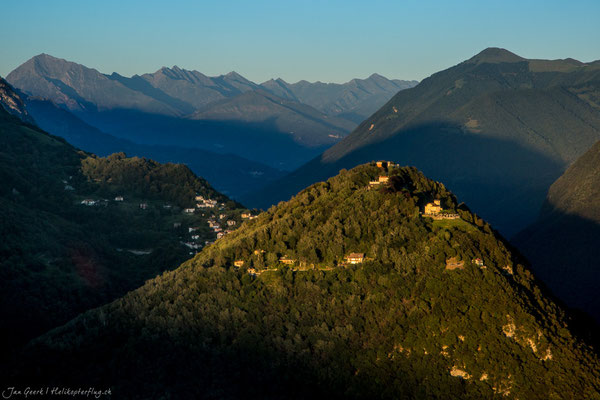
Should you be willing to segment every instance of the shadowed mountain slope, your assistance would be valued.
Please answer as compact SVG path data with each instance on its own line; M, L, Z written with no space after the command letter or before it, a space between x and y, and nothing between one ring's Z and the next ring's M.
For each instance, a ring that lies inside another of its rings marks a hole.
M281 132L287 132L294 140L307 146L333 144L355 127L355 124L343 119L328 116L307 105L292 101L286 100L261 90L262 91L249 91L232 98L210 105L206 109L198 111L191 116L192 119L203 120L234 121L259 124L263 124Z
M589 313L600 323L600 299L597 295L600 291L600 141L576 161L550 188L544 205L538 220L515 237L514 242L531 261L535 272L566 304Z
M142 145L106 134L84 122L71 113L55 105L51 101L32 98L26 98L27 109L35 119L37 125L46 131L64 138L70 143L77 147L101 156L106 156L116 152L124 152L130 156L148 157L160 162L177 162L186 164L196 175L203 176L218 191L236 199L249 192L254 191L283 176L283 172L258 162L252 161L230 154L221 154L200 149L171 146Z

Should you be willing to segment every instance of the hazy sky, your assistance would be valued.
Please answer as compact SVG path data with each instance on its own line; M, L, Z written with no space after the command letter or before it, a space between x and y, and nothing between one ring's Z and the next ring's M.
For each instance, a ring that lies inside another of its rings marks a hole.
M232 0L200 1L167 0L119 1L4 0L2 4L0 59L0 75L5 76L13 69L36 54L46 53L95 68L104 73L116 72L128 76L138 73L153 72L161 67L177 65L187 69L195 69L212 76L234 70L257 83L278 76L290 82L305 79L310 81L343 82L356 77L364 78L375 72L390 78L421 80L435 72L461 62L487 47L504 47L526 58L575 58L585 62L600 59L600 0L565 0L439 1L429 0L351 1Z

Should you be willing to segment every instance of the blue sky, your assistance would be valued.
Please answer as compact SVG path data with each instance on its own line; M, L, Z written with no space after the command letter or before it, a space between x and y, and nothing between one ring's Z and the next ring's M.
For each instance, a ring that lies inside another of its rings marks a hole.
M435 72L461 62L487 47L504 47L526 58L575 58L585 62L600 59L600 0L542 1L537 0L471 1L400 0L392 1L306 1L278 0L181 1L173 0L116 1L6 0L2 5L0 60L0 75L5 76L13 69L36 54L46 53L93 67L104 73L116 72L128 76L138 73L153 72L161 67L177 65L187 69L195 69L212 76L234 70L256 82L278 77L290 82L305 79L310 81L343 82L356 77L364 78L375 72L390 78L421 80Z

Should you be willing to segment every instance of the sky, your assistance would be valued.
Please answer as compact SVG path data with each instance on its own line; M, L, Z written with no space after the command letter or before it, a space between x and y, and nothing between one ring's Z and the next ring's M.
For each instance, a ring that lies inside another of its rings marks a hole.
M503 47L525 58L573 58L586 62L600 59L600 0L514 0L492 1L484 0L446 1L426 0L364 1L224 0L208 1L160 0L84 0L5 0L2 4L2 23L0 27L0 76L4 76L31 57L44 53L86 65L105 73L117 72L126 76L156 71L163 66L177 66L213 76L235 71L257 83L279 77L289 82L302 81L343 82L377 73L389 78L421 80L435 72L455 65L488 47Z

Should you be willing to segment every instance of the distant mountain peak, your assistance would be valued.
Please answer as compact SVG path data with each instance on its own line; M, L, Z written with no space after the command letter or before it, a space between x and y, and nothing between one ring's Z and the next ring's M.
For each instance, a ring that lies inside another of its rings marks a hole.
M223 76L231 79L235 79L247 81L245 80L248 80L238 73L234 71L232 71L228 73Z
M511 63L515 62L526 61L526 59L519 56L503 48L490 47L485 49L467 61L469 63L500 63L504 62Z

